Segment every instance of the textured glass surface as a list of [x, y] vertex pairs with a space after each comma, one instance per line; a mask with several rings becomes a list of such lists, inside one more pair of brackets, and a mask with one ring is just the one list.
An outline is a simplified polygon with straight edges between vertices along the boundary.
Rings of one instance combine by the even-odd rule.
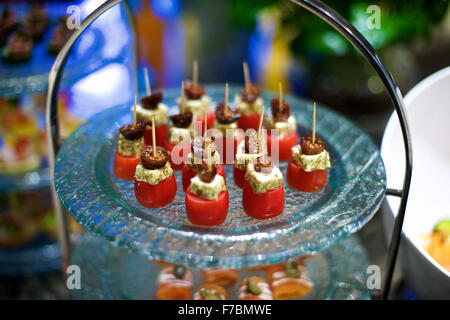
[[[31, 60], [23, 63], [11, 63], [0, 59], [0, 96], [5, 97], [13, 97], [28, 92], [42, 92], [47, 89], [48, 75], [57, 56], [47, 53], [47, 46], [51, 32], [46, 32], [44, 42], [35, 44], [33, 48]], [[106, 64], [100, 53], [104, 40], [102, 34], [96, 30], [87, 30], [83, 36], [76, 44], [69, 56], [63, 78], [63, 85], [67, 83], [71, 83], [83, 77], [100, 68]]]
[[[82, 269], [81, 290], [72, 290], [74, 299], [156, 299], [155, 294], [157, 287], [156, 280], [160, 267], [142, 255], [131, 253], [127, 250], [115, 247], [103, 239], [86, 233], [75, 247], [70, 264], [78, 265]], [[370, 299], [370, 294], [366, 286], [366, 272], [368, 261], [365, 253], [356, 237], [352, 236], [338, 244], [312, 257], [305, 260], [308, 276], [314, 284], [313, 290], [302, 299]], [[259, 276], [266, 278], [265, 271], [241, 271], [239, 283], [244, 278], [250, 276]], [[192, 269], [194, 276], [194, 289], [202, 284], [202, 277], [199, 269]], [[237, 285], [227, 288], [228, 299], [236, 299]]]
[[[55, 171], [56, 189], [64, 205], [83, 226], [95, 233], [103, 236], [120, 246], [124, 246], [155, 258], [197, 267], [216, 266], [238, 267], [266, 263], [276, 263], [297, 256], [322, 250], [361, 228], [372, 216], [380, 204], [385, 192], [385, 170], [377, 148], [363, 132], [343, 117], [322, 106], [318, 106], [316, 127], [319, 136], [326, 142], [333, 166], [329, 170], [327, 187], [317, 193], [304, 193], [293, 190], [285, 185], [286, 201], [284, 212], [274, 219], [260, 221], [249, 217], [243, 212], [241, 202], [242, 192], [233, 185], [232, 167], [226, 166], [227, 179], [230, 195], [230, 208], [227, 219], [222, 225], [215, 227], [200, 227], [190, 224], [185, 214], [183, 193], [180, 183], [180, 174], [176, 173], [179, 190], [174, 202], [165, 208], [149, 209], [138, 204], [134, 195], [133, 182], [117, 180], [112, 173], [112, 161], [116, 146], [118, 128], [133, 120], [129, 105], [109, 109], [97, 115], [83, 125], [65, 141], [57, 157]], [[292, 114], [298, 119], [300, 133], [311, 127], [312, 103], [287, 95], [286, 99], [291, 105]], [[179, 89], [165, 91], [164, 101], [170, 105], [170, 112], [178, 112], [175, 102]], [[207, 91], [214, 101], [223, 100], [223, 86], [208, 86]], [[272, 95], [264, 92], [263, 97], [267, 103]], [[238, 91], [239, 87], [230, 87], [232, 96]], [[280, 166], [285, 173], [286, 163]]]

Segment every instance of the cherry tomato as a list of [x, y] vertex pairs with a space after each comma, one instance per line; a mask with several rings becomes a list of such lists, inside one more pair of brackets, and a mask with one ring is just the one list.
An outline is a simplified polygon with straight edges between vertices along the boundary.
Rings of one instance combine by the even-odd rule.
[[[187, 165], [188, 164], [184, 164], [182, 171], [182, 178], [183, 190], [186, 191], [190, 184], [191, 179], [195, 177], [197, 172], [191, 171]], [[217, 167], [217, 169], [216, 173], [220, 175], [224, 178], [226, 184], [226, 178], [222, 163]]]
[[212, 226], [221, 224], [226, 218], [228, 210], [229, 204], [229, 197], [228, 190], [222, 191], [219, 196], [217, 200], [211, 200], [202, 198], [198, 196], [191, 192], [189, 186], [185, 196], [186, 210], [187, 216], [191, 223], [198, 225], [207, 226]]
[[177, 189], [176, 181], [173, 173], [171, 176], [159, 182], [158, 184], [154, 185], [141, 181], [135, 181], [135, 193], [137, 201], [142, 205], [149, 208], [157, 208], [165, 206], [171, 203], [175, 197]]
[[182, 144], [180, 143], [176, 145], [172, 144], [168, 141], [166, 141], [164, 145], [164, 147], [166, 150], [171, 152], [170, 157], [170, 163], [173, 170], [182, 170], [184, 165], [186, 162], [187, 156], [189, 153], [191, 149], [191, 144], [185, 143], [187, 144]]
[[[292, 152], [291, 148], [297, 144], [298, 144], [298, 134], [295, 130], [283, 137], [278, 139], [279, 143], [278, 147], [279, 149], [279, 153], [278, 160], [281, 161], [287, 161], [291, 160]], [[270, 134], [270, 130], [268, 130], [267, 135], [267, 142], [268, 152], [271, 157], [272, 155], [272, 146], [273, 140], [271, 135]]]
[[[156, 142], [155, 140], [157, 146], [164, 147], [165, 142], [167, 138], [168, 132], [168, 125], [166, 124], [162, 124], [164, 125], [158, 126], [155, 129], [156, 138]], [[151, 128], [146, 130], [144, 134], [145, 144], [147, 145], [151, 145], [153, 144], [152, 139], [152, 132]]]
[[286, 177], [288, 185], [292, 188], [300, 191], [307, 192], [313, 192], [322, 189], [325, 185], [327, 181], [327, 169], [321, 170], [316, 170], [309, 172], [305, 171], [297, 165], [294, 161], [290, 161], [287, 170]]
[[243, 170], [236, 167], [235, 166], [233, 170], [234, 182], [237, 187], [238, 187], [242, 189], [244, 187], [245, 177], [246, 170]]
[[267, 219], [275, 217], [281, 214], [284, 208], [285, 199], [284, 198], [284, 189], [282, 184], [280, 188], [274, 190], [270, 190], [264, 193], [260, 194], [256, 194], [251, 186], [247, 180], [245, 180], [243, 190], [243, 208], [247, 215], [256, 219]]
[[134, 180], [135, 173], [136, 167], [141, 161], [140, 156], [128, 156], [120, 155], [116, 149], [114, 160], [114, 166], [113, 171], [115, 176], [120, 179], [125, 180]]
[[241, 117], [238, 122], [238, 127], [244, 130], [245, 132], [247, 129], [251, 129], [258, 130], [260, 118], [261, 115], [256, 113], [250, 115], [244, 116]]

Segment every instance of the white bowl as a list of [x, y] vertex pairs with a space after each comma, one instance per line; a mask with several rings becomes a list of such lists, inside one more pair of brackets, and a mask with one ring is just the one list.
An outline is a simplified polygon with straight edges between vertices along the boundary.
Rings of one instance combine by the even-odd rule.
[[[427, 239], [434, 225], [441, 219], [450, 216], [450, 66], [430, 76], [415, 86], [405, 97], [405, 102], [411, 135], [413, 151], [413, 173], [403, 229], [402, 243], [399, 257], [407, 280], [420, 298], [450, 299], [450, 273], [433, 259], [424, 249]], [[405, 166], [405, 157], [403, 141], [397, 115], [395, 111], [390, 117], [383, 136], [381, 152], [385, 164], [387, 177], [387, 187], [392, 188], [402, 189]], [[390, 240], [394, 218], [397, 214], [400, 198], [389, 196], [383, 206], [384, 210], [384, 221], [387, 232], [387, 236]]]

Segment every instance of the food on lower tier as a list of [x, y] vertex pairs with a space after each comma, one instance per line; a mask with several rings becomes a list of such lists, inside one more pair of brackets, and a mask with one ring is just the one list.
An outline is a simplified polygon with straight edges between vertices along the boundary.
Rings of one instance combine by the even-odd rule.
[[40, 167], [42, 161], [42, 157], [44, 153], [45, 137], [39, 128], [38, 123], [31, 113], [24, 108], [20, 107], [21, 101], [0, 99], [0, 174], [19, 174], [34, 170]]
[[11, 32], [15, 29], [17, 25], [17, 21], [16, 16], [12, 10], [7, 6], [5, 6], [2, 11], [1, 15], [0, 16], [0, 33], [4, 34], [5, 35]]
[[158, 276], [157, 282], [158, 286], [156, 294], [156, 298], [160, 300], [188, 300], [192, 297], [191, 293], [193, 282], [193, 276], [191, 271], [185, 267], [181, 265], [171, 265], [162, 268]]
[[69, 38], [72, 32], [67, 26], [67, 22], [68, 16], [64, 16], [60, 18], [59, 23], [55, 26], [52, 37], [49, 44], [47, 49], [50, 54], [58, 54], [61, 49], [66, 42]]
[[216, 149], [215, 145], [210, 138], [200, 137], [195, 137], [192, 144], [191, 148], [191, 152], [187, 155], [186, 162], [183, 167], [182, 174], [182, 180], [183, 190], [186, 191], [190, 184], [192, 178], [196, 176], [198, 170], [198, 166], [202, 165], [204, 161], [206, 161], [216, 167], [216, 173], [222, 176], [225, 180], [225, 173], [221, 161], [220, 156]]
[[169, 133], [168, 138], [165, 144], [165, 149], [171, 152], [170, 159], [171, 165], [174, 170], [181, 170], [186, 162], [187, 156], [190, 151], [191, 147], [191, 141], [194, 136], [193, 118], [193, 114], [189, 110], [184, 112], [170, 117], [172, 124], [169, 128]]
[[43, 35], [49, 23], [46, 12], [42, 4], [33, 3], [31, 7], [30, 11], [23, 21], [23, 29], [25, 33], [31, 37], [33, 41], [38, 42], [43, 40]]
[[275, 217], [279, 215], [283, 212], [285, 200], [284, 197], [284, 190], [281, 171], [272, 162], [268, 156], [264, 155], [258, 158], [254, 163], [248, 163], [245, 178], [243, 190], [243, 208], [246, 214], [256, 219], [267, 219]]
[[216, 167], [210, 163], [205, 162], [198, 166], [197, 167], [197, 175], [190, 180], [190, 185], [186, 191], [185, 200], [186, 210], [187, 216], [191, 223], [204, 226], [212, 226], [221, 224], [226, 218], [229, 205], [229, 194], [223, 177], [217, 174], [216, 173]]
[[272, 292], [270, 288], [268, 283], [263, 279], [259, 277], [250, 277], [243, 280], [240, 285], [238, 292], [238, 300], [273, 300]]
[[137, 165], [135, 175], [135, 186], [134, 188], [137, 201], [143, 206], [151, 208], [156, 208], [165, 206], [171, 203], [175, 197], [177, 189], [177, 186], [173, 171], [170, 165], [168, 153], [164, 148], [157, 147], [155, 150], [153, 146], [146, 146], [141, 154], [141, 162]]
[[426, 251], [442, 266], [448, 271], [450, 272], [450, 219], [445, 219], [438, 222], [433, 229], [429, 242], [426, 248]]
[[325, 149], [325, 144], [319, 137], [315, 137], [314, 142], [312, 135], [305, 132], [301, 137], [300, 143], [292, 148], [292, 158], [289, 163], [286, 176], [287, 182], [290, 187], [303, 192], [312, 192], [320, 190], [326, 185], [327, 177], [327, 168], [331, 167], [329, 154]]
[[281, 98], [275, 98], [271, 100], [271, 109], [272, 115], [266, 118], [267, 138], [267, 145], [269, 154], [272, 158], [277, 155], [279, 161], [290, 161], [292, 153], [291, 148], [297, 144], [298, 139], [297, 128], [297, 124], [295, 118], [290, 113], [290, 104]]
[[245, 174], [248, 164], [253, 162], [259, 157], [263, 155], [262, 149], [258, 141], [258, 137], [256, 131], [251, 129], [245, 133], [244, 140], [239, 143], [236, 149], [236, 153], [233, 171], [234, 182], [236, 186], [240, 188], [244, 188], [245, 178]]
[[28, 61], [31, 57], [32, 50], [33, 46], [33, 41], [30, 36], [22, 31], [16, 30], [10, 37], [8, 41], [7, 46], [2, 49], [2, 57], [5, 61], [14, 62], [21, 62]]
[[267, 278], [272, 290], [274, 300], [300, 299], [312, 290], [313, 285], [306, 273], [306, 267], [296, 259], [295, 260], [291, 260], [281, 264], [270, 266], [266, 269]]
[[236, 269], [220, 268], [213, 267], [211, 268], [206, 268], [201, 270], [203, 281], [209, 283], [214, 283], [223, 286], [230, 286], [236, 283], [239, 277], [239, 273]]
[[115, 176], [120, 179], [127, 180], [134, 180], [136, 168], [141, 161], [141, 152], [144, 146], [144, 133], [146, 129], [146, 121], [141, 121], [135, 124], [126, 125], [120, 128], [119, 133], [117, 149], [114, 158], [114, 162], [113, 171]]
[[194, 300], [225, 300], [227, 299], [227, 295], [225, 289], [219, 285], [212, 283], [205, 283], [198, 288], [194, 295]]
[[221, 132], [221, 137], [217, 137], [214, 141], [218, 147], [221, 158], [224, 164], [230, 164], [234, 163], [237, 146], [243, 138], [243, 131], [238, 129], [237, 121], [240, 117], [239, 113], [232, 109], [228, 105], [228, 84], [226, 84], [225, 102], [218, 103], [215, 110], [215, 121], [213, 127]]
[[[157, 146], [164, 147], [168, 131], [167, 118], [167, 113], [168, 107], [163, 102], [162, 104], [163, 96], [162, 92], [158, 91], [146, 96], [141, 99], [141, 103], [136, 106], [136, 115], [138, 121], [146, 120], [150, 122], [153, 117], [155, 122], [156, 142]], [[152, 144], [152, 132], [149, 125], [147, 129], [144, 135], [145, 140], [145, 144], [150, 145]]]

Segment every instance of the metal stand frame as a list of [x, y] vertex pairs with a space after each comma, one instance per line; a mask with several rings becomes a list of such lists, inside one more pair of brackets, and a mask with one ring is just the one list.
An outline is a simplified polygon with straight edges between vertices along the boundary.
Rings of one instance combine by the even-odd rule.
[[[402, 229], [412, 174], [412, 148], [410, 135], [404, 107], [403, 97], [390, 72], [368, 41], [346, 20], [333, 10], [318, 0], [289, 0], [310, 11], [329, 24], [353, 44], [371, 65], [381, 79], [392, 101], [399, 119], [405, 149], [406, 165], [402, 191], [388, 188], [386, 194], [401, 197], [401, 201], [398, 213], [396, 217], [387, 260], [387, 270], [382, 291], [382, 299], [388, 298], [400, 242]], [[97, 9], [84, 20], [80, 28], [73, 33], [58, 55], [49, 76], [49, 83], [46, 101], [46, 118], [47, 140], [49, 148], [49, 161], [52, 180], [54, 175], [55, 156], [60, 146], [57, 110], [57, 93], [67, 58], [74, 43], [81, 35], [101, 14], [122, 1], [131, 25], [134, 39], [134, 57], [133, 66], [137, 74], [137, 39], [133, 16], [126, 0], [109, 0]], [[54, 207], [57, 214], [59, 230], [59, 235], [63, 256], [63, 265], [67, 265], [70, 253], [69, 233], [66, 214], [61, 205], [53, 182], [52, 186]], [[135, 90], [138, 91], [137, 78], [135, 78]]]

